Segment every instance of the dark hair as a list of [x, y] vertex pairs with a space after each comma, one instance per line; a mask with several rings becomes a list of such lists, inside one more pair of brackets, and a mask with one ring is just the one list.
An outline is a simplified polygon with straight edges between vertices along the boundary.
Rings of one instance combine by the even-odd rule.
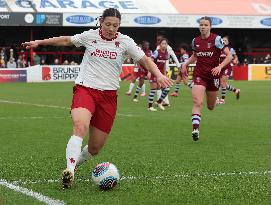
[[188, 51], [188, 47], [190, 47], [186, 44], [182, 43], [181, 45], [180, 43], [179, 49], [183, 48], [185, 51]]
[[160, 44], [163, 42], [161, 41], [166, 41], [168, 44], [168, 39], [166, 38], [162, 38], [159, 43]]
[[223, 36], [223, 38], [227, 38], [230, 43], [230, 38], [227, 34], [226, 36]]
[[202, 18], [201, 16], [200, 21], [202, 20], [206, 20], [210, 22], [210, 25], [212, 25], [212, 21], [210, 17], [206, 16], [203, 17]]
[[104, 19], [107, 17], [115, 17], [119, 18], [120, 22], [121, 20], [121, 15], [119, 11], [120, 10], [118, 10], [115, 8], [108, 8], [104, 10], [102, 15], [101, 18]]
[[149, 44], [150, 43], [146, 40], [143, 40], [142, 42], [142, 46], [143, 45], [147, 43]]

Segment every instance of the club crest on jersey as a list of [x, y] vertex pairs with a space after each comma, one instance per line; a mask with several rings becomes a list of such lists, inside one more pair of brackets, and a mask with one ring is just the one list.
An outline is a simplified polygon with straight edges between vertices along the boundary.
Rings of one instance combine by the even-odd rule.
[[196, 81], [198, 84], [201, 80], [201, 78], [200, 77], [196, 77]]
[[120, 42], [115, 42], [115, 45], [118, 49], [120, 45]]
[[98, 41], [94, 40], [91, 42], [96, 44], [97, 42]]
[[113, 52], [108, 50], [104, 50], [96, 49], [95, 51], [91, 53], [91, 57], [92, 56], [103, 58], [116, 59], [117, 57], [117, 52]]
[[207, 43], [207, 48], [211, 48], [212, 44], [213, 43]]

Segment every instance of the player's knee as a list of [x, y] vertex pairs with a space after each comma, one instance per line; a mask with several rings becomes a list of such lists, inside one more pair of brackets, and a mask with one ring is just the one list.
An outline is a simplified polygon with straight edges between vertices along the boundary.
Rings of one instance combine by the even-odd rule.
[[216, 107], [212, 105], [208, 105], [207, 108], [210, 110], [214, 110], [214, 107]]
[[89, 128], [89, 124], [85, 122], [81, 121], [77, 121], [75, 122], [74, 123], [73, 128], [75, 135], [81, 136], [85, 136], [87, 133]]
[[203, 103], [202, 100], [198, 99], [200, 98], [194, 97], [193, 100], [194, 106], [198, 107], [202, 107]]
[[93, 156], [98, 154], [101, 149], [101, 147], [97, 145], [90, 145], [92, 146], [88, 146], [88, 152]]

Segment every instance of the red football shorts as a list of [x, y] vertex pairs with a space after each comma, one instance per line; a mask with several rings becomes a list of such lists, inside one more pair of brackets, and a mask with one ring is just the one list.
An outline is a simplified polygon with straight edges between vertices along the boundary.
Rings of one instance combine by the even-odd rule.
[[220, 86], [220, 79], [214, 78], [216, 79], [209, 79], [196, 76], [193, 76], [193, 81], [194, 85], [201, 85], [205, 87], [206, 87], [207, 92], [208, 91], [218, 91]]
[[149, 81], [151, 83], [157, 83], [157, 79], [155, 75], [151, 74]]
[[107, 90], [103, 91], [86, 87], [79, 85], [75, 85], [73, 89], [73, 99], [72, 101], [71, 110], [75, 108], [85, 108], [89, 110], [92, 114], [92, 119], [91, 117], [90, 125], [99, 129], [104, 132], [108, 133], [109, 134], [113, 125], [114, 120], [115, 118], [117, 107], [117, 91], [115, 90]]

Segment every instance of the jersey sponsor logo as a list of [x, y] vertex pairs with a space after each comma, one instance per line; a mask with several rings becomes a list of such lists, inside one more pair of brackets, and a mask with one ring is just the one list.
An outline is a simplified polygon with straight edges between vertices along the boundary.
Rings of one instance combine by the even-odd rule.
[[71, 15], [73, 16], [69, 16], [65, 19], [70, 23], [77, 24], [86, 24], [90, 23], [94, 21], [94, 18], [90, 16], [86, 15]]
[[271, 18], [265, 18], [266, 19], [262, 19], [260, 22], [261, 24], [267, 26], [271, 26]]
[[157, 59], [157, 62], [160, 63], [166, 63], [166, 60], [163, 60]]
[[151, 16], [140, 16], [138, 17], [137, 17], [134, 19], [135, 23], [140, 24], [148, 25], [157, 24], [161, 22], [161, 19], [159, 17]]
[[199, 57], [212, 57], [214, 52], [198, 52], [197, 55]]
[[92, 56], [103, 58], [116, 59], [117, 57], [117, 52], [107, 51], [109, 50], [104, 50], [96, 49], [95, 51], [91, 53], [91, 57]]

